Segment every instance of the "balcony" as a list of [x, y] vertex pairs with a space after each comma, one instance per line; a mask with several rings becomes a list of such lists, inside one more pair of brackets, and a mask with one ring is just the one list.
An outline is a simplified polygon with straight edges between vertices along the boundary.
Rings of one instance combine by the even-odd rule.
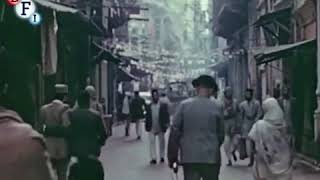
[[236, 32], [243, 27], [247, 25], [248, 21], [248, 10], [247, 6], [248, 2], [247, 0], [229, 0], [223, 5], [221, 10], [215, 23], [214, 31], [217, 36], [219, 36], [223, 37], [227, 39], [231, 37]]

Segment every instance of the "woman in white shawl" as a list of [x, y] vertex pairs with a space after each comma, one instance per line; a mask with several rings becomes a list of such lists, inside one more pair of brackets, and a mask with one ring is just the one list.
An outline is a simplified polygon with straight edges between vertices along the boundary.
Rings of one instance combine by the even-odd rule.
[[255, 164], [253, 168], [254, 176], [256, 180], [292, 180], [292, 155], [288, 141], [288, 137], [285, 133], [285, 127], [284, 114], [278, 103], [276, 99], [272, 98], [267, 98], [263, 103], [262, 107], [264, 111], [264, 118], [261, 120], [255, 123], [250, 132], [249, 136], [255, 143], [255, 147], [256, 151], [255, 156]]

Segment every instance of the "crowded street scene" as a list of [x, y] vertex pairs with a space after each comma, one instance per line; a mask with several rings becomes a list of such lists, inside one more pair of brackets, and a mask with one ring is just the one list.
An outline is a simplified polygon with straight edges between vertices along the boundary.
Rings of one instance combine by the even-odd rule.
[[0, 180], [203, 180], [320, 180], [320, 47], [320, 0], [0, 0]]

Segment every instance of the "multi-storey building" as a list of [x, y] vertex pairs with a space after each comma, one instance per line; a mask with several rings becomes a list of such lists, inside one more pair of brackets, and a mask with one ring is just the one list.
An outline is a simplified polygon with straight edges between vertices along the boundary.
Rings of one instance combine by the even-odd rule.
[[227, 71], [224, 73], [226, 80], [226, 85], [232, 87], [234, 95], [237, 99], [241, 100], [244, 98], [244, 94], [245, 90], [248, 86], [249, 79], [248, 72], [247, 58], [248, 50], [248, 32], [246, 28], [248, 24], [247, 7], [247, 0], [230, 0], [224, 1], [218, 0], [213, 2], [216, 15], [215, 18], [214, 27], [214, 31], [216, 36], [221, 37], [227, 40], [228, 47], [224, 49], [224, 53], [228, 58], [228, 68], [222, 68], [223, 71]]

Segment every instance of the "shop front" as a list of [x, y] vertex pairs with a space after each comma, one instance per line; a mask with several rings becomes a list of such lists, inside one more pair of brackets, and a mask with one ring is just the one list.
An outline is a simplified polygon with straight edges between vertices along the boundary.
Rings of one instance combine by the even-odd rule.
[[[291, 119], [293, 126], [292, 130], [295, 137], [295, 145], [296, 151], [313, 159], [320, 160], [320, 156], [318, 152], [320, 151], [320, 146], [314, 142], [314, 119], [313, 115], [316, 108], [316, 96], [314, 92], [316, 91], [316, 50], [316, 42], [315, 38], [310, 40], [302, 41], [297, 43], [277, 46], [265, 48], [255, 55], [258, 68], [261, 66], [269, 66], [273, 62], [283, 60], [283, 68], [279, 69], [283, 74], [283, 78], [281, 81], [282, 90], [288, 89], [290, 94], [291, 112]], [[271, 82], [265, 81], [260, 81], [262, 87], [267, 86]]]

